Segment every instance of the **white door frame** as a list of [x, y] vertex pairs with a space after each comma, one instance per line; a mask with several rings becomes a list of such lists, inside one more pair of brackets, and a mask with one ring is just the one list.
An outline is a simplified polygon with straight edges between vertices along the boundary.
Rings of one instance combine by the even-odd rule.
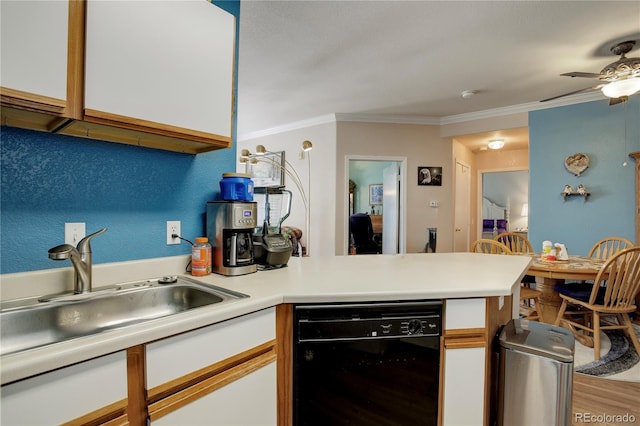
[[[344, 168], [344, 175], [343, 188], [348, 188], [349, 182], [349, 163], [351, 160], [366, 161], [385, 161], [383, 162], [394, 161], [400, 163], [399, 184], [400, 182], [399, 201], [399, 224], [398, 228], [399, 248], [399, 254], [406, 254], [406, 228], [407, 214], [406, 210], [407, 202], [407, 157], [379, 156], [345, 155]], [[343, 218], [343, 246], [345, 255], [349, 253], [349, 205], [348, 200], [344, 199]]]
[[[465, 219], [466, 233], [466, 239], [464, 251], [465, 253], [470, 247], [471, 221], [471, 210], [472, 212], [471, 203], [471, 168], [468, 163], [460, 159], [456, 158], [454, 162], [455, 166], [455, 173], [454, 173], [456, 181], [454, 186], [456, 191], [454, 198], [456, 201], [459, 195], [457, 166], [458, 164], [468, 169], [468, 187], [466, 195], [465, 193], [467, 209], [467, 214]], [[459, 247], [456, 247], [456, 230], [458, 225], [457, 220], [458, 215], [457, 212], [459, 206], [455, 204], [454, 218], [453, 241], [453, 251], [459, 251]]]
[[529, 171], [529, 167], [515, 166], [513, 167], [496, 168], [486, 169], [479, 169], [477, 176], [477, 183], [478, 187], [477, 192], [478, 196], [477, 201], [477, 235], [480, 239], [482, 235], [483, 222], [482, 224], [483, 216], [483, 174], [488, 173], [506, 172], [517, 171]]

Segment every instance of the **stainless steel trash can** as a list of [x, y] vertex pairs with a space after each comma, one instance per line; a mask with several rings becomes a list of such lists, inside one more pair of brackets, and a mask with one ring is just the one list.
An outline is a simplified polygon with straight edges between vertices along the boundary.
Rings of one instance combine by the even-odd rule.
[[517, 319], [506, 324], [499, 336], [499, 364], [497, 424], [507, 426], [538, 426], [571, 425], [572, 391], [574, 352], [575, 342], [573, 334], [567, 329], [539, 322]]

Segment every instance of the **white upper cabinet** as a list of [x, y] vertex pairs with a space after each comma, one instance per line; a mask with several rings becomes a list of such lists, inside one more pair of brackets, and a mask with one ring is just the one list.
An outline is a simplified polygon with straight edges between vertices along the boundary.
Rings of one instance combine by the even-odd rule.
[[1, 71], [2, 87], [62, 100], [66, 100], [67, 77], [68, 1], [7, 1], [3, 0], [0, 4], [1, 26]]
[[232, 141], [236, 23], [233, 15], [205, 0], [44, 0], [2, 0], [0, 4], [1, 30], [1, 65], [0, 104], [2, 125], [24, 128], [193, 154], [231, 147]]
[[235, 33], [235, 17], [205, 0], [137, 1], [111, 1], [89, 0], [87, 4], [85, 60], [85, 119], [121, 121], [148, 126], [154, 123], [200, 132], [230, 138], [232, 125], [232, 99]]

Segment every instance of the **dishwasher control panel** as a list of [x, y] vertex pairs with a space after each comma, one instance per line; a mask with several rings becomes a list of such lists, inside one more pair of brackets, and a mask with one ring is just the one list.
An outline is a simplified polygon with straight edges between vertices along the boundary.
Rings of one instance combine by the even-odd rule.
[[441, 301], [424, 301], [422, 302], [406, 302], [359, 304], [296, 305], [295, 310], [295, 317], [298, 342], [310, 341], [374, 339], [397, 337], [414, 337], [441, 336]]

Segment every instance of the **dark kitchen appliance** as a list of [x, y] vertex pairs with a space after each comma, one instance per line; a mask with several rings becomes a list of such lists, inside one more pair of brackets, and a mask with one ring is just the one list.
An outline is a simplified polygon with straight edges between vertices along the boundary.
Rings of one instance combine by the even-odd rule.
[[280, 187], [257, 187], [254, 196], [258, 206], [258, 225], [254, 231], [253, 237], [254, 249], [254, 258], [256, 263], [263, 265], [265, 269], [282, 267], [286, 265], [290, 259], [293, 248], [290, 239], [285, 238], [281, 233], [281, 226], [283, 221], [289, 216], [291, 208], [292, 192]]
[[212, 271], [223, 275], [232, 276], [252, 273], [257, 271], [254, 259], [252, 236], [256, 224], [257, 212], [257, 202], [237, 201], [214, 201], [207, 203], [206, 215], [207, 235], [212, 246]]
[[441, 319], [442, 303], [438, 301], [305, 305], [294, 306], [293, 425], [353, 425], [402, 425], [413, 426], [438, 424]]

